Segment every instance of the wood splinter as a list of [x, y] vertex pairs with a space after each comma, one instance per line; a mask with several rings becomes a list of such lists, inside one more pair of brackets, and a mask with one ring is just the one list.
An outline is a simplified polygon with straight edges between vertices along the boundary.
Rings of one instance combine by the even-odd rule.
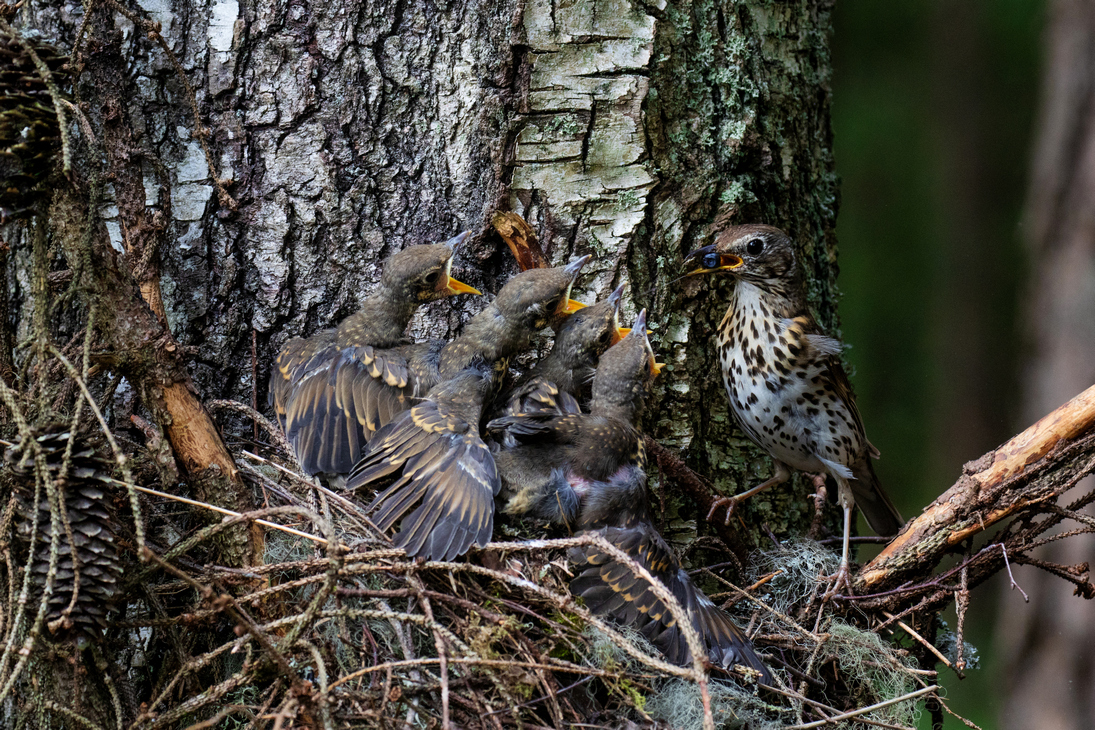
[[497, 212], [492, 216], [491, 224], [506, 243], [517, 262], [520, 269], [524, 271], [535, 268], [549, 268], [551, 265], [543, 251], [534, 230], [519, 214], [511, 212]]

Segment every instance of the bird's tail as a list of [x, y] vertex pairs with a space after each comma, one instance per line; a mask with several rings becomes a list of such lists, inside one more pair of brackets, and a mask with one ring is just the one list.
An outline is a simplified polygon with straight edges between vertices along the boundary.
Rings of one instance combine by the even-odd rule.
[[854, 479], [848, 480], [856, 505], [860, 508], [872, 529], [879, 535], [887, 537], [895, 535], [900, 531], [905, 522], [898, 511], [882, 488], [873, 468], [870, 458], [865, 455], [851, 467]]
[[[652, 524], [642, 522], [629, 527], [605, 527], [595, 531], [645, 568], [675, 597], [688, 616], [711, 662], [728, 669], [740, 664], [760, 672], [760, 682], [772, 684], [771, 675], [754, 650], [750, 641], [727, 614], [714, 604], [692, 581]], [[661, 651], [669, 661], [679, 665], [690, 665], [692, 658], [684, 633], [668, 607], [655, 594], [648, 581], [638, 576], [630, 566], [620, 562], [593, 544], [571, 549], [569, 556], [579, 573], [571, 582], [571, 592], [583, 597], [590, 610], [637, 629]]]

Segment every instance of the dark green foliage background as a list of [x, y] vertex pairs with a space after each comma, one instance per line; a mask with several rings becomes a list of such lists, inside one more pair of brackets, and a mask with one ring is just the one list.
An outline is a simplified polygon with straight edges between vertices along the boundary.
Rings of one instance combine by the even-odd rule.
[[[837, 170], [842, 180], [838, 226], [842, 326], [860, 406], [869, 435], [884, 455], [875, 467], [905, 517], [913, 516], [957, 478], [963, 462], [978, 457], [1026, 425], [1016, 422], [1023, 387], [1017, 378], [1023, 351], [1022, 299], [1029, 264], [1023, 248], [1021, 222], [1036, 105], [1044, 8], [1040, 0], [909, 0], [905, 2], [846, 0], [835, 5], [833, 116]], [[985, 729], [995, 727], [999, 666], [994, 662], [993, 633], [999, 580], [973, 593], [969, 637], [982, 652], [983, 668], [962, 681], [943, 676], [954, 707]]]

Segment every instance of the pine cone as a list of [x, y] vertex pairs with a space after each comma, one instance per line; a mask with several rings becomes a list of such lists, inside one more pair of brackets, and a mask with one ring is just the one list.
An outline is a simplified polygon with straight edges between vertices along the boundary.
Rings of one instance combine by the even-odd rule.
[[50, 94], [33, 61], [24, 48], [24, 43], [30, 45], [38, 56], [49, 68], [58, 87], [64, 89], [68, 82], [68, 73], [62, 69], [67, 57], [36, 37], [29, 36], [19, 39], [0, 31], [0, 145], [0, 222], [31, 215], [38, 200], [48, 194], [48, 186], [42, 185], [52, 172], [56, 155], [61, 146], [59, 125]]
[[[119, 592], [119, 580], [123, 572], [106, 498], [110, 483], [110, 465], [77, 436], [67, 476], [57, 482], [71, 526], [73, 539], [71, 544], [61, 522], [56, 573], [48, 606], [47, 623], [58, 638], [75, 640], [80, 647], [98, 638], [107, 626], [106, 616]], [[6, 467], [14, 473], [20, 508], [18, 530], [26, 540], [30, 537], [34, 508], [38, 509], [38, 534], [33, 546], [32, 579], [38, 591], [32, 602], [39, 600], [48, 574], [51, 538], [51, 523], [49, 499], [43, 488], [37, 505], [33, 505], [35, 477], [33, 460], [20, 460], [23, 454], [12, 449], [5, 456]], [[38, 437], [37, 442], [44, 451], [50, 473], [56, 481], [59, 474], [69, 436], [67, 431], [53, 429]], [[73, 610], [68, 616], [64, 615], [76, 590], [73, 553], [79, 570], [78, 594]]]

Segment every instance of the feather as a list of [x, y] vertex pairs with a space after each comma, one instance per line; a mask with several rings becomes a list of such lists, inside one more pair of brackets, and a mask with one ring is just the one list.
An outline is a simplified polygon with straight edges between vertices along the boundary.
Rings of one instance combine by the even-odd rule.
[[284, 369], [292, 372], [292, 377], [278, 386], [278, 398], [288, 398], [284, 404], [286, 435], [306, 473], [348, 474], [361, 456], [362, 448], [378, 430], [406, 408], [406, 396], [416, 387], [405, 360], [398, 351], [379, 351], [367, 346], [349, 347], [337, 350], [332, 346], [310, 354], [307, 360], [292, 367], [286, 363]]
[[466, 552], [473, 544], [487, 545], [493, 529], [494, 497], [501, 487], [493, 456], [473, 425], [478, 423], [482, 400], [491, 387], [492, 371], [482, 362], [432, 390], [424, 400], [378, 431], [346, 485], [355, 490], [399, 472], [399, 479], [375, 497], [370, 507], [379, 526], [386, 531], [402, 518], [399, 532], [393, 537], [393, 543], [405, 549], [410, 556], [434, 560], [450, 560]]
[[[764, 682], [771, 683], [771, 676], [747, 639], [728, 616], [708, 599], [685, 572], [667, 544], [648, 521], [641, 521], [629, 527], [603, 527], [595, 532], [637, 561], [677, 599], [712, 660], [728, 670], [738, 663], [759, 671]], [[589, 608], [599, 615], [609, 616], [620, 623], [640, 630], [672, 662], [683, 665], [692, 661], [683, 633], [667, 606], [656, 596], [650, 585], [629, 566], [612, 560], [590, 545], [571, 549], [569, 556], [579, 573], [571, 582], [571, 592], [584, 598]]]

